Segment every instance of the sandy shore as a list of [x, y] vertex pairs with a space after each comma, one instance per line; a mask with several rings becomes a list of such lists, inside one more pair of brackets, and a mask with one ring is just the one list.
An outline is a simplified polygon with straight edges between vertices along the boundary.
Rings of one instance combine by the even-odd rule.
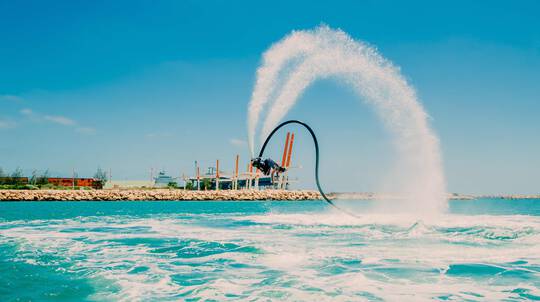
[[153, 190], [47, 190], [0, 190], [0, 201], [103, 201], [126, 200], [140, 201], [145, 200], [153, 201], [156, 200], [176, 200], [180, 201], [201, 200], [300, 200], [316, 200], [321, 198], [318, 192], [314, 191], [296, 191], [274, 190], [263, 190], [259, 191], [251, 190], [240, 190], [234, 191], [230, 190], [216, 191], [192, 191], [159, 189]]

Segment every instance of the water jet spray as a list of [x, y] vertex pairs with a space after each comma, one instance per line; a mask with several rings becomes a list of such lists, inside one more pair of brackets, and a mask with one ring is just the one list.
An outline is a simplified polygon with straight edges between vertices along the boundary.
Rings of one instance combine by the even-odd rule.
[[[401, 74], [398, 68], [379, 54], [376, 49], [360, 41], [355, 40], [341, 30], [335, 30], [325, 26], [320, 26], [312, 30], [295, 31], [273, 45], [264, 53], [261, 65], [257, 71], [257, 78], [248, 108], [248, 140], [252, 157], [254, 157], [255, 139], [258, 129], [264, 138], [282, 120], [309, 86], [320, 79], [335, 79], [351, 87], [361, 100], [374, 108], [376, 113], [391, 136], [396, 153], [399, 158], [395, 171], [386, 182], [391, 185], [389, 189], [402, 193], [404, 198], [402, 203], [407, 210], [439, 213], [447, 208], [445, 183], [438, 138], [429, 125], [428, 115], [417, 98], [415, 91]], [[259, 120], [267, 109], [261, 129]]]

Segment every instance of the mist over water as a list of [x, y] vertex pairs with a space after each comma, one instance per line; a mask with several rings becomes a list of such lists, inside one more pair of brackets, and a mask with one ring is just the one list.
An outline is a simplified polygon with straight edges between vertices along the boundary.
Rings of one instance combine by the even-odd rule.
[[[391, 135], [398, 158], [397, 163], [389, 177], [381, 187], [398, 194], [403, 198], [400, 205], [404, 211], [442, 212], [446, 207], [446, 191], [438, 139], [430, 127], [427, 114], [419, 102], [414, 89], [410, 86], [394, 65], [383, 57], [372, 47], [360, 41], [356, 41], [342, 31], [320, 26], [312, 30], [294, 31], [264, 52], [262, 64], [257, 71], [257, 78], [248, 109], [248, 139], [251, 153], [255, 155], [255, 137], [259, 129], [261, 142], [269, 133], [285, 116], [306, 89], [316, 80], [329, 78], [336, 79], [352, 87], [362, 101], [374, 108], [377, 114]], [[261, 130], [260, 121], [264, 111], [265, 113]], [[315, 129], [322, 126], [313, 125]]]

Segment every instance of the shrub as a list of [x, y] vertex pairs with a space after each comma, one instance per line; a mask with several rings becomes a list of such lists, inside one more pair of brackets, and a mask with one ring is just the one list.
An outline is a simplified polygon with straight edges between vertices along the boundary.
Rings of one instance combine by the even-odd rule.
[[0, 187], [0, 189], [5, 190], [29, 190], [34, 189], [34, 187], [30, 185], [20, 184], [1, 184]]
[[201, 186], [202, 184], [202, 189], [206, 190], [210, 190], [211, 188], [212, 183], [210, 179], [205, 178], [205, 180], [204, 178], [202, 182]]

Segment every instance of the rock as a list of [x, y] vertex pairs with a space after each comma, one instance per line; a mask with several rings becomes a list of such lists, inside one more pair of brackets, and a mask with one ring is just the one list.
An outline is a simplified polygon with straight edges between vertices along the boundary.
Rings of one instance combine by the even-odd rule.
[[144, 200], [148, 201], [157, 200], [260, 200], [318, 200], [322, 198], [317, 191], [260, 190], [235, 190], [207, 191], [191, 191], [160, 189], [154, 190], [110, 190], [88, 191], [40, 190], [0, 190], [0, 201], [39, 201], [44, 200], [65, 201], [69, 200], [82, 201]]

